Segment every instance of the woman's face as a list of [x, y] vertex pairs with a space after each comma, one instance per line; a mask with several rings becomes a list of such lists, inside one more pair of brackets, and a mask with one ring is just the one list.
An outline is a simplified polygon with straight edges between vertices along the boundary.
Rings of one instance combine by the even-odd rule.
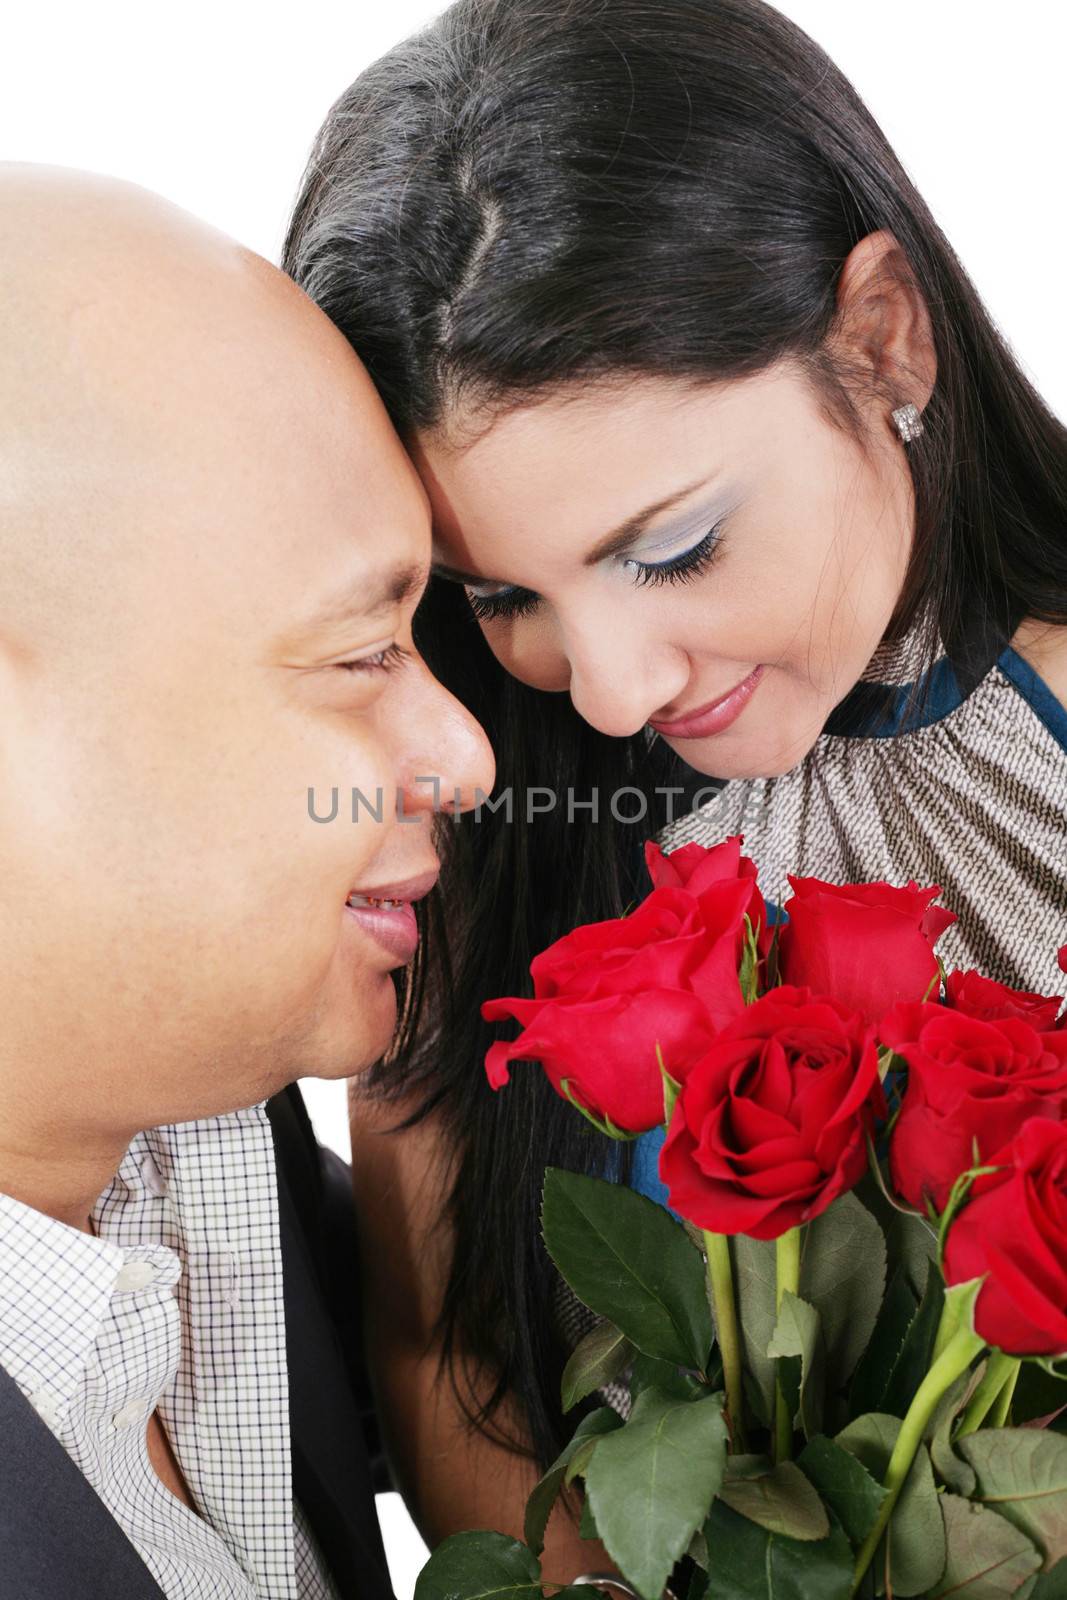
[[[784, 362], [754, 377], [706, 387], [647, 378], [565, 394], [506, 413], [466, 445], [445, 431], [419, 436], [412, 451], [434, 508], [436, 570], [463, 583], [493, 652], [506, 669], [534, 688], [567, 693], [590, 725], [609, 735], [631, 735], [650, 723], [694, 769], [724, 779], [787, 772], [809, 752], [831, 711], [863, 673], [889, 621], [903, 583], [912, 541], [913, 499], [910, 471], [890, 418], [871, 405], [868, 454], [825, 418], [805, 376]], [[744, 684], [716, 715], [706, 709]]]

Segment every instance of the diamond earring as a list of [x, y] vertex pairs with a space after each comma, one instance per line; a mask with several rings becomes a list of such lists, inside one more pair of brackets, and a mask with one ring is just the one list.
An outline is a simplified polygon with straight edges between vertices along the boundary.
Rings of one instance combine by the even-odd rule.
[[913, 403], [908, 402], [891, 411], [892, 420], [903, 442], [907, 443], [921, 435], [923, 431], [923, 424], [920, 412]]

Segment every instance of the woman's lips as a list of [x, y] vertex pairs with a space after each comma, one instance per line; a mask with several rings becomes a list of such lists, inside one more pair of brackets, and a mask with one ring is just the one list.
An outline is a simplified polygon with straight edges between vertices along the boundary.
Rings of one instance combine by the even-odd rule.
[[661, 735], [670, 738], [704, 738], [723, 731], [738, 717], [757, 687], [764, 669], [762, 663], [740, 683], [723, 697], [680, 718], [670, 721], [650, 720], [649, 725]]

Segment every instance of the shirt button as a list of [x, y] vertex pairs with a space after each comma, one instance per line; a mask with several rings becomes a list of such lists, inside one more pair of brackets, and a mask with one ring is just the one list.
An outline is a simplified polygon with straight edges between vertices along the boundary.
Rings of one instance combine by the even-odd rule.
[[112, 1421], [115, 1428], [120, 1429], [134, 1425], [145, 1420], [145, 1408], [148, 1403], [145, 1399], [130, 1401], [113, 1415]]
[[42, 1419], [51, 1427], [55, 1427], [58, 1421], [59, 1407], [56, 1397], [46, 1389], [41, 1389], [29, 1396], [30, 1401]]
[[127, 1263], [121, 1268], [116, 1279], [116, 1288], [120, 1290], [134, 1290], [146, 1287], [156, 1279], [156, 1269], [151, 1262], [138, 1260]]

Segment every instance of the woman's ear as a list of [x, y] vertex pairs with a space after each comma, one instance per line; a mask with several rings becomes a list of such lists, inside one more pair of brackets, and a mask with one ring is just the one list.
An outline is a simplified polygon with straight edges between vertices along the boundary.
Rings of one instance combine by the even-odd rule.
[[929, 310], [904, 252], [891, 230], [880, 230], [864, 237], [854, 246], [843, 264], [837, 287], [838, 321], [833, 342], [850, 370], [865, 373], [872, 388], [891, 398], [894, 406], [910, 401], [922, 412], [928, 401], [936, 380], [937, 362]]

